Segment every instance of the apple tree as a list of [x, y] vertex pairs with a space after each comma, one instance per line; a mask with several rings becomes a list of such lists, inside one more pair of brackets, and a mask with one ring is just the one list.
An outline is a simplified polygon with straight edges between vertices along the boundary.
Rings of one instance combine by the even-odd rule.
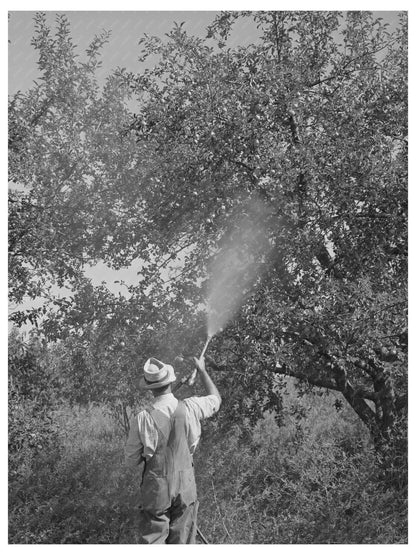
[[[233, 323], [213, 345], [226, 368], [223, 387], [233, 392], [242, 411], [248, 404], [255, 413], [278, 403], [277, 375], [292, 375], [305, 384], [339, 391], [376, 437], [388, 437], [407, 406], [407, 29], [405, 13], [393, 32], [370, 12], [224, 12], [214, 20], [205, 39], [189, 36], [180, 24], [164, 39], [146, 36], [141, 41], [143, 58], [156, 57], [159, 63], [141, 73], [125, 75], [140, 107], [129, 125], [135, 132], [138, 147], [146, 150], [148, 160], [158, 160], [145, 174], [142, 191], [148, 221], [147, 232], [159, 256], [171, 257], [187, 245], [182, 271], [172, 294], [205, 275], [207, 261], [220, 246], [221, 237], [232, 224], [232, 214], [252, 197], [260, 197], [267, 208], [267, 229], [272, 251], [267, 270]], [[238, 18], [251, 18], [259, 29], [260, 39], [250, 46], [231, 48], [226, 43]]]
[[[253, 199], [261, 199], [271, 256], [257, 262], [264, 269], [237, 316], [210, 346], [228, 409], [255, 419], [267, 408], [280, 407], [280, 375], [297, 377], [300, 386], [338, 390], [376, 437], [390, 439], [400, 422], [405, 423], [407, 394], [407, 23], [405, 13], [392, 31], [370, 12], [225, 12], [215, 17], [206, 38], [192, 37], [179, 24], [164, 38], [145, 36], [141, 39], [142, 60], [156, 60], [152, 66], [133, 74], [118, 69], [100, 90], [93, 75], [106, 34], [94, 40], [85, 63], [77, 62], [66, 18], [59, 16], [57, 35], [52, 39], [43, 14], [38, 15], [34, 45], [38, 49], [41, 78], [33, 89], [10, 100], [10, 180], [17, 185], [10, 193], [10, 244], [11, 298], [19, 303], [25, 295], [47, 295], [50, 279], [73, 290], [70, 300], [54, 302], [55, 310], [45, 316], [43, 331], [50, 339], [71, 340], [70, 351], [82, 349], [82, 363], [97, 386], [113, 392], [116, 381], [126, 404], [138, 358], [158, 349], [170, 358], [186, 348], [195, 351], [204, 339], [203, 313], [209, 262], [221, 250], [224, 239]], [[123, 298], [85, 284], [84, 265], [100, 260], [117, 269], [137, 259], [142, 261], [139, 278]], [[247, 46], [228, 47], [234, 23], [245, 18], [258, 28], [259, 39]], [[110, 376], [122, 365], [126, 369], [123, 384]], [[130, 97], [138, 107], [132, 115], [124, 103]]]

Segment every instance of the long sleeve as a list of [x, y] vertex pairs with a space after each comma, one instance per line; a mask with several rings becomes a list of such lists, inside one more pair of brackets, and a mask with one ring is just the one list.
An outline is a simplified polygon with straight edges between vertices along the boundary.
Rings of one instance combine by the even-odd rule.
[[142, 442], [140, 438], [138, 426], [138, 421], [137, 414], [130, 419], [130, 428], [128, 437], [126, 442], [125, 449], [125, 461], [127, 466], [131, 467], [135, 467], [139, 465], [142, 460], [143, 450], [143, 446]]
[[193, 454], [199, 442], [201, 434], [201, 421], [214, 415], [219, 410], [220, 404], [218, 398], [214, 395], [209, 395], [198, 397], [196, 396], [185, 399], [184, 403], [187, 409], [189, 426], [188, 431], [188, 442], [191, 454]]

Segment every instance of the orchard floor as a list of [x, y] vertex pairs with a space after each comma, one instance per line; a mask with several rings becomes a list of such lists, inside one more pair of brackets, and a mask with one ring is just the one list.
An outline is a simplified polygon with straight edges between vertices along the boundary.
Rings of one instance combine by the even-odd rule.
[[[299, 421], [287, 415], [283, 426], [278, 426], [273, 414], [269, 413], [252, 428], [245, 422], [220, 431], [213, 422], [207, 424], [195, 460], [200, 503], [199, 526], [210, 544], [294, 544], [323, 543], [388, 544], [407, 543], [407, 506], [406, 483], [391, 485], [380, 477], [367, 431], [348, 409], [335, 410], [332, 402], [319, 396], [301, 401], [308, 407], [307, 416]], [[9, 479], [9, 544], [136, 544], [139, 539], [139, 492], [140, 470], [128, 470], [123, 463], [124, 436], [101, 407], [93, 406], [88, 408], [62, 408], [55, 413], [60, 432], [55, 447], [30, 460], [24, 452], [18, 472]]]

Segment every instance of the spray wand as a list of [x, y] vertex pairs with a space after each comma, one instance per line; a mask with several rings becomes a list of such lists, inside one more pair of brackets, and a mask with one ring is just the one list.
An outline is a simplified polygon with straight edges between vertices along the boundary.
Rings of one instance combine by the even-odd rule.
[[[197, 369], [195, 368], [190, 375], [187, 376], [181, 379], [178, 384], [174, 387], [173, 391], [176, 392], [180, 387], [186, 383], [188, 383], [188, 385], [192, 386], [194, 385], [197, 373]], [[205, 353], [209, 343], [212, 337], [212, 334], [210, 337], [209, 335], [200, 356], [199, 358], [200, 362], [204, 356]], [[176, 359], [180, 361], [183, 361], [183, 357], [176, 357]]]

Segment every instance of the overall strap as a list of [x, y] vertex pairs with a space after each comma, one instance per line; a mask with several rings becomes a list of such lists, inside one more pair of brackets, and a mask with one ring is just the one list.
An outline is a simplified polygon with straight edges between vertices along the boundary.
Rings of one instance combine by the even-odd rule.
[[150, 411], [148, 411], [154, 422], [156, 426], [157, 430], [164, 438], [166, 440], [168, 439], [171, 431], [172, 425], [172, 419], [164, 414], [163, 412], [157, 409], [153, 409]]
[[177, 449], [189, 451], [189, 448], [187, 438], [187, 433], [186, 408], [185, 404], [180, 400], [172, 418], [172, 425], [171, 430], [168, 441], [169, 446], [176, 451]]
[[176, 408], [171, 417], [168, 416], [157, 408], [145, 409], [149, 414], [152, 418], [156, 426], [157, 431], [161, 433], [165, 440], [168, 440], [172, 430], [175, 420], [178, 416], [183, 418], [185, 415], [185, 406], [182, 401], [178, 401], [178, 404]]

